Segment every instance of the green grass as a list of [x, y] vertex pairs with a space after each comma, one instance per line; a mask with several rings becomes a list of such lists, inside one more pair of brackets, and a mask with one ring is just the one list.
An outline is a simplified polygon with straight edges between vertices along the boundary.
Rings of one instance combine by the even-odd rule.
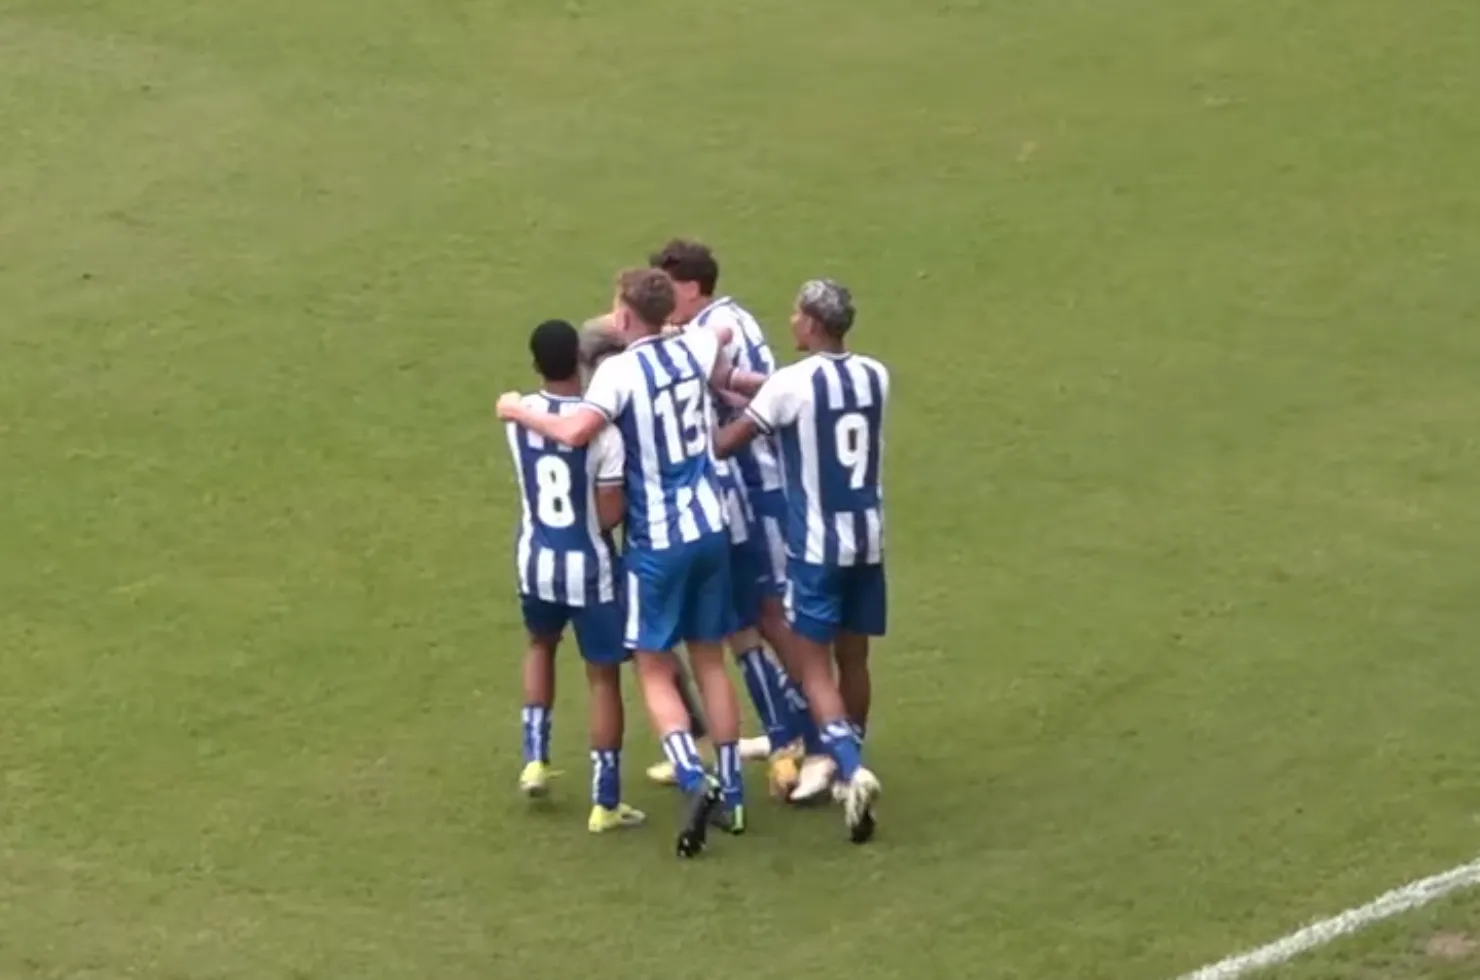
[[1372, 927], [1352, 938], [1321, 949], [1282, 968], [1270, 971], [1263, 980], [1470, 980], [1476, 976], [1480, 950], [1475, 938], [1480, 925], [1480, 896], [1469, 893]]
[[[1167, 978], [1474, 855], [1480, 798], [1479, 638], [1480, 362], [1480, 7], [1468, 1], [818, 0], [812, 3], [275, 1], [0, 0], [0, 916], [0, 976], [24, 978], [479, 978], [513, 976]], [[790, 295], [802, 278], [827, 273], [853, 284], [863, 311], [856, 342], [895, 371], [889, 474], [893, 631], [877, 658], [873, 760], [889, 792], [876, 846], [849, 848], [835, 814], [757, 806], [752, 833], [687, 866], [671, 859], [666, 795], [635, 780], [650, 748], [641, 727], [630, 740], [631, 794], [657, 826], [617, 840], [585, 835], [581, 695], [570, 672], [557, 709], [557, 759], [569, 772], [551, 812], [529, 812], [515, 794], [519, 633], [508, 550], [513, 491], [490, 411], [499, 390], [527, 384], [524, 332], [545, 315], [584, 316], [607, 300], [611, 274], [675, 232], [702, 235], [721, 251], [727, 286], [762, 315], [779, 343]], [[1393, 976], [1460, 976], [1424, 959]]]

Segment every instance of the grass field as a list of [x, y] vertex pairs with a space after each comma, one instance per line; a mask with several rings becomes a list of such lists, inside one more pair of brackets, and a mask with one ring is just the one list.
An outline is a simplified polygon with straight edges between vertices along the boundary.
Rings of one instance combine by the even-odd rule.
[[[733, 4], [374, 0], [0, 0], [0, 978], [79, 978], [900, 977], [1164, 980], [1480, 852], [1480, 425], [1480, 6], [1469, 0], [1042, 0], [742, 0]], [[764, 317], [779, 343], [795, 285], [820, 273], [852, 283], [862, 310], [856, 345], [890, 362], [896, 379], [889, 462], [893, 631], [878, 656], [871, 757], [888, 791], [876, 845], [848, 847], [836, 812], [756, 807], [753, 833], [685, 866], [672, 859], [666, 794], [636, 781], [650, 746], [640, 726], [628, 743], [630, 793], [657, 825], [620, 839], [586, 835], [582, 702], [571, 672], [557, 711], [556, 756], [568, 775], [548, 813], [516, 797], [519, 624], [511, 593], [512, 484], [490, 413], [498, 391], [528, 384], [523, 337], [539, 318], [584, 316], [607, 302], [611, 274], [675, 232], [702, 236], [721, 252], [726, 286]], [[1480, 958], [1428, 937], [1480, 930], [1480, 904], [1463, 897], [1275, 972], [1292, 980], [1475, 977]]]

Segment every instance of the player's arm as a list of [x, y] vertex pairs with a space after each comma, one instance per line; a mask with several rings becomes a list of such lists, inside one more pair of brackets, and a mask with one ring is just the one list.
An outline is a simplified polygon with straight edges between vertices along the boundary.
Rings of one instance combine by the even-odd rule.
[[715, 436], [714, 447], [715, 454], [722, 459], [728, 458], [749, 443], [762, 432], [756, 421], [747, 414], [723, 426]]
[[622, 482], [611, 484], [598, 484], [595, 493], [596, 506], [601, 529], [605, 531], [611, 530], [622, 524], [625, 516], [625, 495]]
[[523, 404], [521, 395], [516, 392], [507, 392], [498, 399], [496, 410], [499, 418], [516, 424], [560, 444], [574, 448], [585, 447], [608, 423], [608, 418], [596, 409], [581, 404], [573, 414], [556, 415], [534, 410]]
[[715, 440], [715, 453], [722, 458], [727, 458], [761, 434], [768, 435], [796, 419], [798, 396], [794, 390], [793, 373], [784, 369], [764, 380], [742, 416], [723, 427], [717, 434]]
[[[728, 350], [727, 341], [721, 340], [710, 375], [711, 386], [720, 391], [729, 391], [745, 397], [754, 396], [766, 380], [767, 376], [759, 373], [742, 370], [736, 367], [733, 359]], [[728, 333], [731, 328], [721, 327], [716, 330], [717, 337]]]
[[610, 530], [621, 524], [625, 515], [625, 496], [623, 486], [625, 458], [625, 448], [620, 432], [614, 427], [608, 427], [597, 436], [590, 451], [595, 458], [595, 500], [599, 522], [602, 530]]

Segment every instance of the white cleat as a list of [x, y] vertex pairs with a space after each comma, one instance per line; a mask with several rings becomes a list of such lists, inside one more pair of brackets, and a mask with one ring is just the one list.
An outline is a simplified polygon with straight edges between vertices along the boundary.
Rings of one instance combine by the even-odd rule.
[[768, 737], [763, 735], [749, 738], [741, 738], [738, 743], [738, 752], [742, 760], [750, 762], [767, 760], [771, 754], [771, 746]]
[[860, 767], [855, 773], [851, 781], [844, 785], [842, 797], [846, 824], [852, 843], [864, 843], [871, 839], [875, 830], [874, 806], [882, 791], [881, 783], [870, 770]]
[[791, 802], [798, 803], [812, 802], [828, 793], [832, 786], [836, 770], [836, 764], [831, 757], [824, 755], [818, 756], [807, 756], [802, 763], [796, 787], [792, 791], [789, 798]]

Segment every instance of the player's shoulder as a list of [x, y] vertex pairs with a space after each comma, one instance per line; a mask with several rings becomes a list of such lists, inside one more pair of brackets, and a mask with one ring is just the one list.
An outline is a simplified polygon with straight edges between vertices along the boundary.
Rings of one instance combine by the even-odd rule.
[[736, 326], [746, 314], [744, 309], [729, 296], [723, 296], [713, 301], [696, 315], [691, 324], [698, 327], [712, 328], [720, 326]]
[[717, 355], [720, 344], [716, 331], [720, 325], [713, 325], [706, 327], [692, 326], [670, 340], [681, 344], [703, 361], [712, 361]]
[[879, 375], [881, 379], [887, 382], [890, 373], [888, 367], [882, 361], [875, 357], [863, 354], [852, 354], [853, 358], [862, 366], [867, 370], [873, 371]]

